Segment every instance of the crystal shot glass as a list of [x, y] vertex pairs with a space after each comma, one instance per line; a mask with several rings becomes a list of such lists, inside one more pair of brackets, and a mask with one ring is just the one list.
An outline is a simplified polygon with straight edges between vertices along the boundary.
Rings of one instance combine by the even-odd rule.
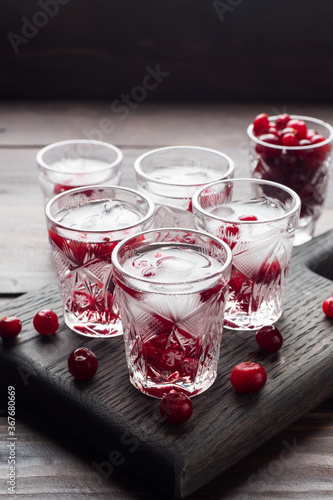
[[192, 212], [192, 196], [197, 189], [211, 182], [226, 178], [233, 178], [234, 168], [234, 162], [224, 153], [214, 150], [200, 147], [188, 146], [173, 146], [150, 151], [137, 158], [134, 165], [138, 190], [151, 198], [155, 205], [154, 227], [182, 227], [195, 228], [194, 220]]
[[230, 249], [225, 243], [211, 235], [195, 230], [171, 228], [141, 232], [138, 236], [127, 238], [117, 245], [112, 255], [114, 278], [116, 286], [115, 293], [121, 312], [127, 361], [131, 383], [139, 390], [148, 395], [159, 398], [172, 391], [179, 391], [191, 396], [197, 395], [211, 386], [216, 378], [223, 324], [224, 310], [227, 298], [232, 256]]
[[112, 274], [111, 255], [116, 244], [125, 237], [130, 236], [150, 227], [153, 221], [154, 205], [148, 198], [134, 190], [115, 186], [90, 186], [64, 192], [51, 199], [45, 207], [49, 240], [63, 306], [64, 321], [71, 330], [87, 337], [111, 337], [122, 334], [122, 327], [119, 309], [114, 297], [114, 284]]
[[123, 155], [121, 151], [113, 145], [101, 141], [87, 140], [69, 140], [51, 144], [40, 150], [37, 154], [38, 179], [46, 202], [52, 197], [70, 189], [92, 185], [102, 184], [119, 185], [121, 174], [121, 166]]
[[288, 187], [271, 182], [251, 178], [226, 180], [214, 183], [196, 192], [193, 198], [193, 207], [197, 228], [209, 232], [222, 239], [231, 248], [233, 255], [231, 278], [229, 284], [229, 297], [225, 312], [225, 328], [244, 330], [258, 329], [263, 326], [273, 324], [281, 317], [283, 310], [283, 300], [295, 234], [298, 224], [300, 208], [300, 200], [297, 194]]
[[[256, 178], [280, 183], [294, 190], [299, 196], [301, 200], [301, 210], [299, 224], [293, 245], [300, 245], [312, 239], [314, 233], [316, 222], [321, 215], [327, 192], [329, 167], [331, 162], [331, 155], [333, 132], [331, 125], [315, 118], [295, 115], [290, 115], [290, 119], [303, 121], [311, 134], [322, 138], [323, 140], [317, 143], [311, 144], [309, 140], [301, 141], [302, 145], [292, 147], [264, 142], [260, 137], [255, 135], [253, 124], [248, 127], [247, 131], [250, 142], [249, 152], [251, 175]], [[273, 124], [278, 116], [270, 116], [269, 121]]]

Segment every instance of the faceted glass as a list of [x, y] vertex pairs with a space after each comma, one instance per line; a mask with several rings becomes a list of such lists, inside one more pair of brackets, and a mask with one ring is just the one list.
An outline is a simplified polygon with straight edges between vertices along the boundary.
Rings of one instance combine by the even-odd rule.
[[111, 255], [114, 248], [121, 239], [150, 227], [152, 223], [154, 210], [152, 202], [134, 190], [112, 186], [91, 186], [65, 192], [51, 199], [46, 207], [47, 226], [54, 264], [57, 274], [65, 322], [71, 329], [82, 335], [93, 337], [107, 337], [123, 334], [118, 305], [114, 297], [114, 284], [112, 276]]
[[300, 200], [297, 194], [285, 186], [274, 183], [252, 179], [232, 179], [212, 184], [197, 192], [193, 198], [193, 208], [197, 227], [201, 230], [205, 230], [220, 238], [229, 245], [233, 254], [232, 272], [229, 287], [229, 298], [225, 313], [225, 327], [233, 329], [256, 329], [276, 322], [283, 313], [283, 300], [295, 233], [298, 223], [300, 207]]
[[[315, 132], [325, 138], [323, 142], [302, 146], [288, 147], [265, 143], [253, 134], [253, 125], [249, 126], [247, 132], [250, 139], [250, 146], [249, 150], [251, 174], [254, 178], [277, 182], [290, 188], [298, 194], [301, 200], [301, 209], [298, 229], [295, 236], [294, 245], [301, 245], [313, 237], [316, 222], [320, 216], [327, 192], [329, 167], [331, 162], [331, 154], [333, 135], [333, 129], [329, 124], [317, 119], [305, 116], [291, 115], [290, 118], [304, 121], [308, 130]], [[272, 115], [269, 120], [273, 122], [278, 118]]]
[[40, 150], [37, 155], [38, 178], [44, 195], [45, 203], [52, 197], [70, 189], [91, 185], [102, 184], [118, 185], [120, 181], [120, 177], [121, 173], [120, 169], [123, 156], [121, 151], [113, 145], [101, 141], [85, 140], [69, 140], [51, 144]]
[[150, 151], [137, 158], [134, 165], [138, 190], [151, 198], [155, 205], [154, 227], [182, 227], [195, 228], [191, 200], [194, 193], [197, 189], [211, 182], [226, 178], [233, 178], [234, 164], [229, 157], [218, 151], [206, 148], [190, 146], [173, 146]]
[[193, 230], [181, 229], [162, 229], [140, 233], [137, 237], [128, 238], [117, 245], [112, 256], [116, 287], [115, 291], [122, 317], [126, 354], [130, 380], [134, 386], [144, 393], [159, 398], [171, 391], [175, 390], [183, 392], [190, 396], [196, 395], [210, 387], [216, 378], [222, 332], [224, 311], [227, 297], [231, 265], [231, 251], [224, 243], [210, 235]]

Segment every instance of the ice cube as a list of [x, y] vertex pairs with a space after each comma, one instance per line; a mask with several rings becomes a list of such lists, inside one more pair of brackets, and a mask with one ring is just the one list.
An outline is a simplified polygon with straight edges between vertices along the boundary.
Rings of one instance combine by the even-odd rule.
[[215, 207], [211, 212], [212, 215], [225, 219], [237, 220], [236, 216], [235, 215], [235, 211], [232, 207], [228, 206], [220, 205], [222, 206]]
[[172, 282], [176, 277], [177, 281], [182, 278], [187, 278], [191, 276], [195, 271], [197, 266], [195, 262], [178, 257], [174, 256], [165, 256], [160, 259], [156, 262], [156, 266], [159, 278], [168, 281], [168, 277]]

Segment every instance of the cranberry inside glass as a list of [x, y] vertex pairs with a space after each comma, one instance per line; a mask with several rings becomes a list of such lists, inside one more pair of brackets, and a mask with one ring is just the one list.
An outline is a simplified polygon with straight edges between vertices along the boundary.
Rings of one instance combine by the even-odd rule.
[[296, 246], [310, 240], [313, 236], [316, 222], [321, 214], [327, 191], [328, 179], [328, 171], [331, 160], [331, 151], [333, 135], [333, 129], [329, 124], [317, 119], [303, 116], [283, 114], [269, 117], [262, 112], [248, 128], [247, 132], [251, 142], [250, 147], [250, 163], [252, 176], [256, 178], [281, 183], [291, 188], [300, 196], [301, 202], [300, 220], [294, 243]]

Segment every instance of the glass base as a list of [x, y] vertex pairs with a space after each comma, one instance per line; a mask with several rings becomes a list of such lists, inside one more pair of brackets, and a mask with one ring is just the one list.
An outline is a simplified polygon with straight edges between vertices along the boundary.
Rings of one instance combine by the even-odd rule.
[[146, 395], [160, 399], [165, 395], [171, 392], [180, 392], [190, 397], [195, 396], [207, 390], [214, 382], [216, 378], [216, 371], [206, 375], [204, 382], [200, 381], [200, 383], [193, 382], [177, 383], [156, 383], [148, 381], [141, 381], [134, 375], [132, 378], [130, 375], [130, 381], [134, 386], [137, 389]]
[[66, 325], [72, 330], [76, 333], [82, 336], [92, 338], [108, 338], [122, 335], [123, 331], [122, 324], [120, 319], [110, 324], [106, 324], [89, 322], [85, 322], [79, 321], [73, 314], [64, 313], [64, 320]]
[[258, 313], [253, 313], [252, 315], [242, 314], [228, 314], [226, 311], [224, 318], [224, 329], [233, 330], [241, 330], [245, 331], [252, 330], [257, 330], [263, 327], [275, 324], [280, 318], [283, 312], [281, 311], [277, 313], [269, 310], [271, 308], [267, 304], [267, 310], [262, 311]]

